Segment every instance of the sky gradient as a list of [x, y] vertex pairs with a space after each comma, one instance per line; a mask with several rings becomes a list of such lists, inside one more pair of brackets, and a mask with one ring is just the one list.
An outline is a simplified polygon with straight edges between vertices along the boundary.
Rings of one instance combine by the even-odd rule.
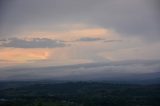
[[[104, 63], [114, 61], [144, 60], [160, 60], [160, 35], [159, 13], [158, 0], [1, 0], [0, 7], [0, 70], [8, 69], [15, 67], [38, 67], [58, 66], [78, 64], [93, 63]], [[4, 73], [5, 74], [0, 76], [1, 78], [9, 75]]]

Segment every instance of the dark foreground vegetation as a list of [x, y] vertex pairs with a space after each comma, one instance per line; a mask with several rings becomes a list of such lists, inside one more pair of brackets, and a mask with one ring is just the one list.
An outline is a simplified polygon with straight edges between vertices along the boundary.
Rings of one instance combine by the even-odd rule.
[[149, 85], [131, 84], [105, 83], [107, 82], [49, 82], [45, 81], [47, 82], [0, 82], [0, 106], [160, 106], [160, 84]]

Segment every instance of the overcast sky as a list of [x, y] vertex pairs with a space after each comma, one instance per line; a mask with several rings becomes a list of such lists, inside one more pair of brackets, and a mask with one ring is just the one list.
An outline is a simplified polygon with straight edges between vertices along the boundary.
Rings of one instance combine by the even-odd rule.
[[158, 0], [0, 0], [0, 66], [1, 70], [4, 68], [25, 66], [30, 67], [36, 67], [59, 66], [86, 63], [100, 63], [114, 61], [143, 60], [160, 60], [160, 25], [159, 20], [160, 16], [159, 11], [159, 4]]

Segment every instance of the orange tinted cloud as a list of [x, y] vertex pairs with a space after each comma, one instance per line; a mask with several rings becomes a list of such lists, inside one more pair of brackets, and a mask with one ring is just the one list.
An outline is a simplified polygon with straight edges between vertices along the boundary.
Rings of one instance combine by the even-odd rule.
[[64, 30], [57, 31], [47, 32], [40, 32], [38, 31], [32, 32], [28, 34], [24, 34], [23, 38], [29, 39], [34, 38], [46, 38], [53, 39], [66, 40], [70, 41], [71, 40], [75, 40], [83, 37], [104, 38], [114, 34], [114, 32], [112, 30], [98, 27], [96, 28], [82, 27], [78, 27], [72, 28], [71, 26], [71, 29], [66, 28], [66, 30], [64, 27]]
[[[53, 64], [51, 65], [58, 64], [68, 64], [83, 63], [92, 62], [92, 59], [85, 57], [91, 53], [95, 53], [101, 49], [106, 48], [106, 44], [105, 46], [102, 42], [68, 42], [73, 46], [70, 46], [62, 48], [47, 49], [43, 48], [40, 49], [36, 48], [29, 48], [25, 49], [21, 48], [11, 48], [1, 49], [0, 56], [0, 60], [3, 60], [0, 62], [6, 61], [7, 64], [12, 63], [18, 64], [19, 63], [29, 63], [32, 61], [36, 62], [36, 64], [40, 63], [47, 64]], [[76, 41], [77, 39], [84, 38], [95, 38], [110, 39], [114, 38], [115, 34], [115, 32], [109, 29], [107, 29], [99, 27], [91, 27], [79, 24], [77, 25], [73, 25], [71, 26], [67, 25], [63, 25], [61, 30], [45, 31], [40, 32], [38, 31], [34, 31], [30, 33], [27, 34], [27, 33], [20, 35], [22, 36], [17, 36], [18, 38], [23, 39], [27, 41], [32, 41], [34, 37], [35, 38], [44, 38], [60, 40], [67, 41]], [[84, 50], [88, 51], [90, 50], [94, 52], [88, 52], [88, 54], [84, 52], [82, 53], [78, 53], [78, 51], [86, 51]], [[40, 60], [47, 60], [45, 61], [38, 61]], [[74, 43], [73, 45], [71, 44]]]
[[30, 61], [43, 60], [48, 59], [49, 55], [49, 51], [48, 51], [44, 49], [45, 50], [37, 49], [2, 49], [0, 53], [0, 60], [6, 62], [4, 61], [8, 62], [23, 63], [28, 62], [26, 61]]

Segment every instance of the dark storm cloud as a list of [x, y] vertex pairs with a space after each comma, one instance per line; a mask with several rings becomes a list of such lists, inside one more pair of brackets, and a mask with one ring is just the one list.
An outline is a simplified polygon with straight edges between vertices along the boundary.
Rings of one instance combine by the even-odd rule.
[[156, 4], [157, 0], [44, 0], [26, 0], [28, 1], [20, 0], [15, 0], [11, 2], [6, 2], [2, 0], [4, 5], [1, 11], [1, 17], [0, 21], [1, 25], [1, 34], [0, 36], [4, 36], [9, 35], [7, 36], [15, 35], [11, 33], [21, 29], [50, 30], [54, 30], [50, 26], [62, 23], [66, 23], [87, 22], [87, 24], [95, 25], [100, 26], [106, 28], [110, 28], [122, 34], [122, 36], [139, 36], [151, 40], [159, 40], [160, 38], [159, 33], [160, 35], [159, 28], [159, 21], [157, 17], [159, 17], [159, 12]]
[[55, 40], [44, 38], [35, 38], [30, 40], [26, 40], [17, 38], [10, 38], [7, 40], [2, 41], [2, 44], [1, 42], [0, 47], [6, 47], [21, 48], [52, 48], [61, 47], [68, 46], [62, 42], [64, 41]]

